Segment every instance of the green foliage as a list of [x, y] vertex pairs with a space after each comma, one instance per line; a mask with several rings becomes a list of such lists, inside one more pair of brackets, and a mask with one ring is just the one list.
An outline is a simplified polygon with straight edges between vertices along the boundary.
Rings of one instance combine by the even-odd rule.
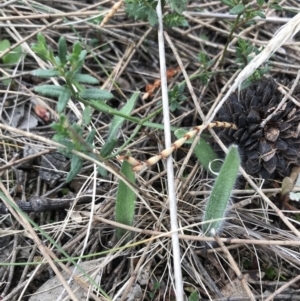
[[155, 300], [156, 294], [157, 296], [157, 291], [160, 289], [161, 285], [159, 282], [155, 282], [153, 285], [153, 286], [152, 290], [148, 293], [150, 300]]
[[265, 272], [265, 276], [268, 280], [272, 280], [273, 281], [278, 279], [278, 278], [283, 281], [286, 281], [286, 277], [281, 273], [280, 275], [279, 272], [279, 271], [273, 267], [268, 267], [264, 270]]
[[[13, 49], [11, 49], [8, 53], [4, 55], [1, 59], [4, 64], [10, 65], [14, 65], [18, 63], [22, 55], [22, 47], [20, 46], [18, 46]], [[10, 41], [6, 39], [0, 41], [0, 54], [5, 51], [11, 47]], [[9, 85], [11, 81], [10, 79], [1, 80], [4, 85]]]
[[83, 89], [79, 94], [80, 97], [84, 99], [102, 100], [108, 100], [112, 98], [113, 98], [113, 94], [105, 90], [99, 89]]
[[229, 149], [228, 153], [225, 158], [224, 162], [217, 177], [210, 196], [204, 213], [203, 226], [203, 232], [207, 235], [211, 235], [211, 230], [213, 229], [217, 232], [220, 230], [223, 218], [225, 214], [227, 205], [230, 198], [231, 192], [233, 188], [237, 178], [240, 162], [240, 157], [238, 152], [238, 148], [236, 145], [232, 145]]
[[[105, 158], [110, 155], [113, 150], [117, 144], [118, 140], [119, 132], [125, 119], [124, 117], [119, 116], [115, 116], [112, 121], [109, 130], [109, 134], [107, 139], [100, 152], [100, 155], [104, 158]], [[139, 92], [135, 92], [125, 105], [121, 108], [119, 112], [125, 115], [130, 115], [134, 107], [139, 95]], [[102, 176], [106, 176], [106, 172], [103, 168], [99, 167], [98, 171]]]
[[[132, 226], [133, 222], [135, 207], [136, 196], [134, 192], [128, 187], [126, 183], [120, 180], [118, 187], [116, 201], [116, 207], [115, 211], [116, 221], [125, 225]], [[130, 183], [135, 183], [135, 175], [130, 164], [126, 161], [124, 161], [121, 169], [121, 173]], [[116, 233], [117, 241], [121, 239], [127, 231], [121, 228], [116, 228]]]
[[66, 148], [59, 151], [71, 159], [71, 166], [65, 182], [69, 182], [73, 180], [81, 170], [83, 163], [82, 158], [72, 153], [73, 149], [74, 150], [84, 153], [89, 156], [94, 157], [93, 150], [93, 143], [95, 135], [95, 130], [91, 130], [85, 139], [82, 136], [82, 127], [75, 123], [70, 125], [68, 120], [66, 116], [62, 114], [58, 122], [51, 125], [51, 126], [57, 133], [53, 136], [53, 140], [65, 146]]
[[196, 290], [192, 292], [188, 299], [188, 301], [199, 301], [200, 299], [199, 300], [199, 295], [197, 291]]
[[163, 18], [163, 23], [168, 27], [180, 27], [178, 26], [184, 27], [188, 27], [189, 25], [185, 17], [181, 15], [178, 13], [172, 13], [165, 15]]
[[[218, 160], [218, 156], [215, 153], [211, 147], [204, 139], [200, 137], [200, 138], [193, 151], [193, 152], [203, 167], [213, 175], [214, 175], [214, 172], [218, 172], [220, 169], [220, 161]], [[183, 137], [188, 131], [181, 129], [177, 129], [174, 133], [177, 139], [179, 139]], [[193, 141], [193, 139], [189, 139], [184, 143], [191, 144]]]
[[124, 0], [125, 8], [125, 12], [130, 16], [136, 18], [134, 19], [148, 20], [151, 26], [157, 25], [158, 21], [156, 12], [157, 0]]
[[[152, 27], [158, 23], [158, 19], [156, 9], [158, 1], [156, 0], [124, 0], [125, 7], [125, 11], [128, 15], [137, 19], [144, 20], [148, 20], [148, 21]], [[163, 21], [165, 25], [170, 27], [179, 26], [188, 26], [188, 22], [186, 20], [181, 14], [185, 9], [187, 4], [187, 0], [167, 0], [162, 3], [169, 5], [171, 8], [172, 12], [164, 16]]]
[[[21, 46], [17, 46], [8, 53], [3, 56], [2, 59], [3, 63], [6, 64], [16, 64], [20, 59], [22, 55], [22, 50]], [[11, 47], [9, 40], [5, 39], [0, 41], [0, 53], [4, 51], [5, 51]]]
[[174, 112], [175, 110], [180, 108], [182, 102], [183, 102], [188, 98], [183, 94], [185, 87], [185, 83], [181, 83], [183, 84], [175, 85], [174, 88], [172, 90], [168, 91], [168, 93], [170, 108], [171, 112]]
[[[231, 41], [233, 37], [233, 33], [238, 29], [244, 26], [248, 26], [252, 23], [255, 17], [259, 17], [265, 19], [265, 12], [271, 8], [280, 9], [282, 8], [277, 4], [279, 0], [269, 1], [265, 2], [264, 0], [249, 1], [241, 0], [221, 0], [221, 2], [229, 7], [229, 13], [236, 15], [236, 18], [232, 24], [230, 33], [223, 52], [220, 65], [222, 64], [226, 55], [228, 46]], [[236, 61], [240, 68], [244, 68], [252, 59], [255, 53], [256, 55], [262, 50], [259, 50], [255, 47], [251, 45], [249, 41], [239, 39], [238, 45], [236, 48], [236, 53], [237, 57]], [[267, 66], [258, 69], [256, 73], [251, 77], [247, 79], [242, 88], [249, 86], [254, 80], [260, 79], [263, 74], [269, 71], [269, 69]]]
[[53, 66], [53, 67], [47, 70], [37, 69], [32, 72], [33, 75], [45, 78], [57, 76], [64, 78], [66, 84], [62, 86], [48, 85], [42, 85], [35, 88], [36, 92], [45, 95], [58, 98], [57, 109], [58, 113], [63, 112], [70, 98], [78, 96], [74, 89], [74, 86], [81, 90], [80, 92], [83, 96], [79, 95], [79, 96], [89, 100], [89, 97], [96, 99], [109, 99], [113, 97], [110, 92], [98, 89], [85, 89], [81, 87], [80, 83], [91, 84], [98, 84], [99, 82], [96, 78], [86, 74], [82, 74], [81, 71], [86, 55], [86, 50], [82, 50], [79, 42], [74, 43], [71, 54], [68, 53], [66, 39], [62, 36], [58, 43], [58, 56], [55, 56], [53, 50], [48, 47], [45, 37], [40, 32], [37, 37], [38, 41], [37, 43], [32, 45], [33, 51], [43, 59], [50, 62]]
[[243, 13], [245, 9], [245, 5], [242, 3], [240, 3], [231, 8], [229, 12], [231, 13], [229, 14], [233, 14], [235, 15]]
[[[242, 69], [249, 64], [254, 57], [258, 54], [259, 54], [261, 50], [260, 50], [249, 42], [248, 40], [244, 40], [240, 38], [239, 37], [238, 42], [236, 48], [236, 59], [235, 61], [241, 70]], [[266, 73], [271, 69], [267, 63], [265, 66], [259, 68], [243, 83], [242, 88], [245, 88], [249, 86], [253, 81], [258, 80]]]

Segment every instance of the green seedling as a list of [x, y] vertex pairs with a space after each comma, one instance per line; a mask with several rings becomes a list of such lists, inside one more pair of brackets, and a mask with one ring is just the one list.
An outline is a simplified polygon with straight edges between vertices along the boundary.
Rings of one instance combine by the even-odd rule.
[[[156, 0], [124, 0], [125, 10], [128, 15], [137, 19], [143, 20], [147, 20], [151, 26], [155, 26], [158, 22], [158, 18], [157, 16], [156, 9], [158, 1]], [[169, 5], [172, 12], [164, 15], [163, 21], [165, 25], [169, 27], [180, 26], [188, 26], [188, 22], [181, 13], [185, 10], [187, 4], [187, 0], [165, 0], [163, 5]]]

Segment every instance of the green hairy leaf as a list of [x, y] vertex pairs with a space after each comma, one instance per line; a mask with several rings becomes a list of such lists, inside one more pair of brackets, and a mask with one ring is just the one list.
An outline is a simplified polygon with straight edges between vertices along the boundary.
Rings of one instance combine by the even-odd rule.
[[64, 87], [53, 85], [42, 85], [34, 88], [34, 91], [40, 94], [47, 96], [54, 97], [58, 97], [63, 93], [64, 93], [66, 88]]
[[71, 91], [67, 88], [65, 88], [63, 92], [59, 95], [58, 103], [57, 104], [57, 109], [58, 113], [61, 113], [65, 108], [71, 96]]
[[74, 80], [80, 83], [93, 84], [99, 84], [99, 83], [98, 79], [90, 75], [86, 74], [78, 74], [78, 73], [73, 75], [73, 80]]
[[213, 229], [217, 232], [221, 229], [222, 220], [225, 215], [227, 205], [231, 195], [232, 190], [236, 181], [240, 164], [240, 157], [238, 152], [238, 148], [236, 145], [232, 145], [229, 149], [228, 153], [225, 158], [224, 162], [217, 177], [210, 196], [204, 213], [204, 217], [203, 221], [204, 223], [202, 228], [205, 235], [211, 235], [211, 230]]
[[97, 100], [106, 100], [110, 99], [114, 97], [113, 94], [108, 91], [100, 89], [83, 89], [78, 95], [84, 99], [92, 100], [90, 99]]
[[59, 71], [55, 68], [50, 68], [52, 69], [36, 69], [31, 72], [32, 75], [39, 77], [46, 78], [55, 77], [60, 75]]

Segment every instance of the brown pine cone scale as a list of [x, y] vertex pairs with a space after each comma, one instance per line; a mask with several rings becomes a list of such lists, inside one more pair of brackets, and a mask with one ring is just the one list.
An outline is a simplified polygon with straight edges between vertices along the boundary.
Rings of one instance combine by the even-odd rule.
[[[239, 98], [237, 93], [232, 94], [227, 100], [216, 116], [216, 120], [231, 122], [237, 124], [238, 130], [228, 129], [221, 129], [217, 130], [217, 134], [226, 146], [235, 143], [240, 147], [243, 166], [248, 174], [255, 176], [259, 175], [265, 179], [273, 178], [277, 176], [286, 176], [290, 174], [293, 165], [300, 165], [300, 109], [292, 101], [287, 100], [283, 106], [278, 110], [278, 105], [284, 96], [277, 89], [277, 84], [273, 79], [269, 78], [252, 83], [248, 88], [241, 91]], [[298, 85], [292, 95], [296, 99], [300, 100], [300, 85]], [[214, 148], [218, 152], [222, 149], [214, 142]], [[268, 119], [267, 123], [264, 119]]]

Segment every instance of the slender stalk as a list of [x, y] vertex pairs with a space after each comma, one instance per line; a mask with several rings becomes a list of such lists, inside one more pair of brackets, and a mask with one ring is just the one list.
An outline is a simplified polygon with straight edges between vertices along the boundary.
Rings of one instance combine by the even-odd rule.
[[[169, 200], [170, 214], [172, 237], [173, 260], [174, 272], [176, 295], [176, 301], [183, 301], [184, 299], [183, 285], [181, 267], [180, 249], [178, 233], [177, 212], [177, 206], [176, 201], [174, 171], [173, 165], [172, 156], [167, 157], [167, 170], [168, 186]], [[165, 53], [163, 31], [162, 13], [161, 0], [158, 0], [157, 9], [156, 7], [158, 18], [158, 37], [159, 51], [160, 63], [161, 81], [162, 95], [163, 109], [164, 123], [165, 145], [166, 148], [170, 148], [172, 144], [171, 143], [171, 135], [169, 110], [169, 106], [167, 86], [166, 68]]]

